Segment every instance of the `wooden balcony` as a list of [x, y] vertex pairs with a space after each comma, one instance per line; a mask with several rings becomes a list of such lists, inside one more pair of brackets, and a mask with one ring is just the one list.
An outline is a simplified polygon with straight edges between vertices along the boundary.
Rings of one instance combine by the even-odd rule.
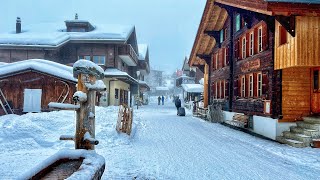
[[129, 66], [137, 66], [138, 62], [138, 57], [136, 53], [130, 44], [126, 44], [128, 45], [121, 46], [119, 49], [118, 54], [119, 52], [119, 57]]

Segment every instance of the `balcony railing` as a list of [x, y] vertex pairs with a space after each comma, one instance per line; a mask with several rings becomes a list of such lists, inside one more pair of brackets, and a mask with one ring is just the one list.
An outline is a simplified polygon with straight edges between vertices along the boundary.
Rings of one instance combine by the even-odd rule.
[[138, 57], [135, 51], [130, 44], [126, 44], [128, 45], [121, 46], [119, 49], [119, 57], [129, 66], [137, 66], [138, 62]]

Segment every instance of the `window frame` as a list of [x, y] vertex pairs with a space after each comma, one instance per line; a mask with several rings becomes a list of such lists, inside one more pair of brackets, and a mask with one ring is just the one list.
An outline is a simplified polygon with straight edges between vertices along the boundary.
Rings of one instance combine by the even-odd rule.
[[262, 52], [263, 50], [263, 30], [261, 25], [258, 29], [258, 44], [257, 49], [258, 47], [257, 51], [259, 52]]
[[238, 12], [238, 14], [236, 14], [235, 19], [235, 24], [236, 22], [235, 26], [235, 30], [236, 32], [240, 30], [241, 28], [241, 16]]
[[249, 46], [249, 55], [252, 56], [254, 55], [254, 31], [252, 31], [249, 35], [250, 39]]
[[250, 97], [254, 97], [254, 79], [253, 74], [249, 74], [248, 76], [249, 78], [249, 82], [248, 87], [249, 85], [248, 92], [248, 96]]
[[242, 49], [242, 53], [241, 51], [242, 54], [241, 55], [242, 59], [245, 59], [246, 57], [246, 40], [247, 42], [246, 37], [245, 35], [242, 39], [242, 43], [241, 41], [242, 45], [241, 44]]
[[241, 97], [245, 97], [245, 93], [246, 81], [245, 75], [244, 75], [240, 77], [241, 79]]
[[218, 64], [219, 62], [218, 57], [219, 53], [217, 51], [215, 61], [215, 67], [216, 71], [218, 68]]
[[[83, 59], [87, 60], [91, 61], [91, 56], [89, 55], [79, 55], [78, 58], [78, 60]], [[82, 57], [84, 58], [81, 58]], [[87, 58], [88, 58], [89, 59], [87, 59]]]
[[[257, 75], [257, 96], [260, 97], [262, 96], [262, 72], [258, 72]], [[260, 81], [259, 79], [260, 76]]]
[[224, 48], [224, 66], [227, 66], [227, 48]]
[[[104, 55], [94, 55], [92, 59], [93, 62], [98, 65], [105, 65], [106, 61], [106, 56]], [[95, 61], [95, 57], [98, 57], [98, 63], [96, 62]], [[101, 57], [103, 57], [103, 61], [101, 61]], [[104, 63], [101, 63], [102, 62]]]

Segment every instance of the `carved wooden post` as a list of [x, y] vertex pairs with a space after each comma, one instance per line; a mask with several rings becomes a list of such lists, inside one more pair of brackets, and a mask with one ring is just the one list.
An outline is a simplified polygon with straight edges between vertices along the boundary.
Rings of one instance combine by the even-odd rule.
[[106, 88], [104, 84], [101, 80], [97, 81], [97, 79], [101, 79], [104, 77], [102, 68], [90, 61], [82, 60], [78, 60], [74, 65], [74, 76], [77, 76], [78, 80], [77, 88], [77, 92], [73, 96], [74, 100], [80, 103], [80, 108], [76, 110], [77, 114], [76, 117], [76, 121], [75, 144], [75, 149], [88, 149], [93, 150], [95, 145], [99, 143], [95, 138], [95, 107], [96, 91], [102, 91]]

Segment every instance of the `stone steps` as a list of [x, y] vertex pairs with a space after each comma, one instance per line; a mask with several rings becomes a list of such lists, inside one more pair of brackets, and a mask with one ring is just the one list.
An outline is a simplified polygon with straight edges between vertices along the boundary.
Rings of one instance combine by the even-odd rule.
[[282, 136], [278, 136], [277, 138], [276, 136], [276, 140], [281, 143], [283, 144], [287, 144], [293, 147], [300, 148], [307, 147], [309, 146], [304, 143], [303, 142], [290, 139], [288, 139]]
[[320, 136], [320, 132], [316, 130], [312, 129], [307, 129], [295, 126], [291, 126], [290, 129], [291, 132], [299, 134], [303, 134], [309, 136], [311, 136], [313, 138], [319, 138]]
[[296, 122], [297, 126], [292, 126], [290, 127], [290, 131], [284, 131], [281, 136], [276, 137], [276, 140], [281, 143], [290, 145], [291, 146], [300, 148], [305, 147], [310, 147], [315, 139], [319, 139], [320, 137], [320, 117], [303, 117], [303, 121], [300, 121]]

